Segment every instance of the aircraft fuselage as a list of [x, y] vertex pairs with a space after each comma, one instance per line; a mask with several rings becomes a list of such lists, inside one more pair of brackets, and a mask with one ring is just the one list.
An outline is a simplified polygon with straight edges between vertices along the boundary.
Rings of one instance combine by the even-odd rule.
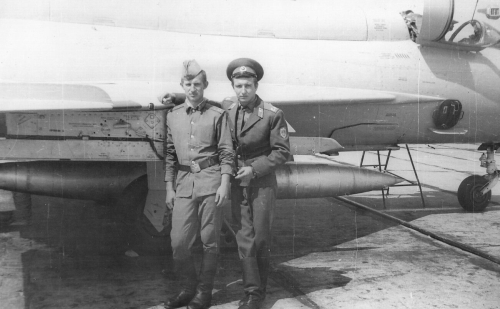
[[[0, 80], [5, 82], [44, 83], [82, 83], [96, 85], [104, 88], [113, 86], [117, 97], [126, 97], [130, 92], [134, 96], [155, 97], [165, 92], [182, 92], [179, 85], [180, 65], [184, 59], [196, 58], [207, 71], [210, 84], [206, 94], [210, 99], [219, 100], [234, 94], [225, 74], [225, 67], [233, 58], [248, 57], [260, 60], [265, 69], [265, 75], [259, 86], [258, 95], [284, 110], [288, 121], [297, 136], [334, 138], [348, 150], [359, 149], [367, 145], [394, 145], [400, 143], [476, 143], [498, 141], [500, 129], [496, 116], [500, 113], [500, 71], [497, 66], [500, 62], [500, 50], [487, 49], [477, 53], [420, 46], [410, 41], [332, 41], [229, 37], [87, 25], [34, 21], [0, 20], [0, 38], [5, 45], [13, 48], [0, 50]], [[317, 93], [335, 93], [340, 88], [363, 91], [379, 91], [437, 97], [458, 100], [462, 103], [463, 117], [451, 131], [435, 133], [432, 116], [440, 102], [407, 102], [396, 100], [389, 102], [353, 101], [331, 104], [327, 95], [322, 96]], [[20, 132], [18, 127], [7, 129], [12, 132]], [[64, 136], [63, 129], [59, 135]]]

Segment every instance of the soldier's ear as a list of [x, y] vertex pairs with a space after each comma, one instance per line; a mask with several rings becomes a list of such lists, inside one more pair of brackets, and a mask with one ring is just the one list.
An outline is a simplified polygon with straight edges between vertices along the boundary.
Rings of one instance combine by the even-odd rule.
[[257, 90], [259, 85], [257, 81], [255, 83], [255, 89]]
[[208, 87], [209, 83], [208, 81], [205, 81], [204, 85], [204, 89], [206, 89]]

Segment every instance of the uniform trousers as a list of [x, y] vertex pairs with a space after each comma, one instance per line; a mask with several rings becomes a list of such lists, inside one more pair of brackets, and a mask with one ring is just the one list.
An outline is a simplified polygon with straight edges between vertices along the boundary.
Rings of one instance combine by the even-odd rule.
[[249, 257], [268, 258], [270, 254], [271, 242], [271, 229], [273, 220], [276, 197], [276, 187], [243, 187], [232, 184], [231, 191], [232, 216], [235, 229], [240, 260]]
[[219, 247], [219, 241], [222, 219], [222, 207], [216, 207], [215, 198], [215, 194], [201, 196], [197, 196], [194, 191], [191, 197], [175, 197], [172, 218], [172, 222], [171, 241], [174, 259], [184, 259], [191, 256], [191, 250], [199, 232], [203, 246], [205, 252], [214, 253], [218, 253]]

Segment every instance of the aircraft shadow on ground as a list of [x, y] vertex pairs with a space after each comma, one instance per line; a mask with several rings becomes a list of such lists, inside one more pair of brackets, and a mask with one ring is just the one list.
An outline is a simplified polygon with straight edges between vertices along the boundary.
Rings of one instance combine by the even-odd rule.
[[[140, 256], [136, 258], [125, 257], [124, 252], [128, 249], [127, 226], [111, 218], [106, 208], [92, 202], [33, 196], [33, 224], [26, 227], [10, 227], [9, 231], [19, 230], [22, 238], [32, 240], [34, 245], [21, 254], [24, 284], [25, 308], [76, 308], [81, 307], [104, 308], [120, 307], [127, 308], [148, 308], [159, 304], [178, 289], [178, 284], [173, 275], [171, 258], [167, 256]], [[263, 308], [271, 308], [278, 299], [294, 297], [309, 307], [316, 307], [301, 296], [319, 290], [343, 287], [351, 280], [340, 271], [320, 267], [304, 269], [288, 266], [281, 263], [312, 253], [335, 251], [335, 246], [398, 224], [367, 216], [333, 201], [322, 199], [302, 200], [279, 200], [276, 207], [273, 228], [272, 270], [268, 286], [269, 294]], [[215, 286], [214, 304], [234, 303], [243, 296], [239, 258], [234, 246], [221, 250], [220, 264]], [[415, 194], [404, 198], [413, 199], [420, 197]], [[428, 215], [419, 213], [412, 216]]]
[[382, 198], [382, 194], [374, 191], [369, 196], [357, 195], [349, 197], [352, 200], [368, 206], [376, 210], [384, 212], [403, 220], [410, 221], [421, 218], [430, 214], [443, 213], [463, 213], [464, 211], [459, 204], [456, 193], [440, 190], [437, 188], [428, 186], [424, 186], [424, 193], [423, 191], [425, 206], [422, 200], [421, 195], [416, 186], [412, 193], [402, 193], [396, 188], [391, 188], [391, 194], [387, 195], [385, 201], [385, 206]]

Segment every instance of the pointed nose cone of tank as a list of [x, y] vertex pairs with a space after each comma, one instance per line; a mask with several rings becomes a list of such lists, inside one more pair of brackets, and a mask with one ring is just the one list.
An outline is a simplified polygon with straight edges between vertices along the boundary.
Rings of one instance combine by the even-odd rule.
[[346, 166], [326, 164], [313, 164], [289, 162], [276, 170], [278, 185], [278, 198], [309, 198], [328, 197], [346, 195], [376, 190], [389, 187], [402, 181], [402, 179], [392, 175], [362, 168]]

